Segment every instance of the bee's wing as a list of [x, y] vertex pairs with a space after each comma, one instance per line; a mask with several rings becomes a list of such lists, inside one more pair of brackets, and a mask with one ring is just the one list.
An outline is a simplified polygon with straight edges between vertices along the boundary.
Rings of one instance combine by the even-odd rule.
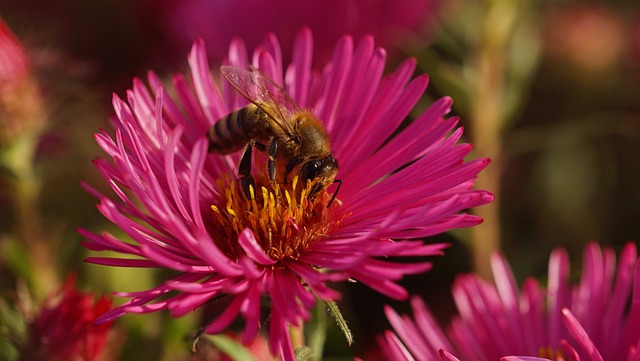
[[262, 110], [289, 136], [293, 135], [294, 131], [286, 120], [289, 112], [300, 109], [293, 99], [287, 94], [283, 88], [278, 85], [271, 79], [257, 69], [250, 67], [248, 70], [232, 66], [222, 66], [220, 69], [222, 74], [239, 93]]

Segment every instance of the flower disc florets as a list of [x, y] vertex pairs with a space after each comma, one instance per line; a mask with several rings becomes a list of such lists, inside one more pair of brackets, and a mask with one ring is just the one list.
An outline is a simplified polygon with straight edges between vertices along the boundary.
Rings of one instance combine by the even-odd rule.
[[254, 177], [257, 182], [257, 193], [252, 187], [250, 199], [240, 190], [236, 182], [228, 179], [218, 179], [217, 184], [224, 193], [222, 203], [211, 206], [213, 216], [211, 230], [217, 246], [229, 257], [236, 260], [245, 254], [238, 242], [239, 235], [246, 229], [251, 229], [257, 242], [267, 255], [276, 262], [288, 261], [298, 261], [314, 242], [322, 240], [340, 224], [340, 218], [332, 217], [333, 210], [340, 205], [334, 204], [332, 209], [326, 207], [332, 197], [325, 191], [312, 198], [307, 197], [314, 184], [311, 180], [303, 187], [296, 176], [291, 183], [271, 182], [262, 171], [258, 176]]

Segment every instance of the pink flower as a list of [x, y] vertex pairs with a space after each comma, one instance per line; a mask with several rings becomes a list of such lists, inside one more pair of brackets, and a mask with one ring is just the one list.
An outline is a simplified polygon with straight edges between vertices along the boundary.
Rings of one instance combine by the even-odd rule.
[[625, 61], [627, 53], [632, 46], [632, 31], [625, 23], [625, 16], [609, 9], [607, 6], [602, 6], [579, 4], [554, 8], [546, 14], [545, 38], [544, 42], [547, 54], [554, 60], [564, 63], [573, 71], [577, 71], [581, 78], [588, 80], [599, 75], [606, 76], [612, 71], [619, 69]]
[[415, 318], [400, 316], [389, 307], [385, 311], [396, 333], [388, 331], [378, 340], [389, 358], [397, 360], [459, 360], [451, 352], [462, 356], [461, 360], [491, 360], [514, 361], [547, 360], [568, 361], [603, 360], [608, 361], [639, 360], [640, 353], [640, 265], [637, 261], [637, 247], [631, 242], [622, 250], [616, 268], [615, 253], [609, 249], [602, 251], [597, 244], [591, 243], [585, 249], [582, 275], [579, 284], [572, 286], [569, 282], [569, 262], [566, 250], [555, 249], [550, 257], [547, 289], [542, 288], [534, 278], [526, 280], [521, 291], [517, 288], [512, 272], [503, 256], [496, 254], [492, 261], [495, 284], [491, 284], [473, 275], [462, 276], [456, 281], [452, 292], [460, 314], [452, 320], [445, 334], [436, 323], [427, 306], [418, 297], [411, 300]]
[[451, 98], [440, 99], [396, 136], [389, 140], [428, 86], [426, 75], [410, 80], [416, 65], [413, 60], [405, 61], [394, 73], [383, 77], [385, 50], [374, 47], [372, 37], [365, 37], [355, 48], [351, 37], [343, 37], [337, 45], [332, 60], [320, 71], [311, 70], [312, 42], [310, 30], [302, 30], [296, 39], [292, 63], [285, 68], [277, 39], [271, 35], [250, 57], [241, 41], [232, 42], [228, 63], [245, 69], [250, 62], [283, 87], [298, 104], [313, 111], [322, 120], [332, 142], [332, 150], [340, 165], [338, 178], [345, 181], [333, 205], [326, 207], [335, 188], [309, 200], [304, 194], [312, 184], [270, 182], [265, 173], [265, 157], [259, 152], [252, 168], [258, 191], [250, 201], [237, 186], [239, 152], [228, 156], [207, 152], [209, 141], [206, 134], [212, 125], [231, 111], [248, 104], [214, 69], [212, 78], [202, 40], [195, 43], [189, 57], [191, 72], [187, 79], [179, 74], [173, 78], [174, 91], [166, 91], [156, 74], [149, 73], [150, 90], [137, 78], [125, 102], [114, 95], [113, 102], [117, 116], [115, 138], [104, 131], [95, 137], [113, 161], [99, 160], [95, 163], [118, 197], [114, 199], [87, 188], [100, 199], [99, 210], [133, 240], [126, 242], [106, 233], [99, 235], [79, 230], [89, 241], [85, 246], [96, 251], [110, 250], [137, 258], [88, 258], [89, 262], [111, 266], [167, 268], [176, 271], [178, 275], [150, 290], [117, 294], [131, 299], [99, 320], [110, 321], [126, 313], [144, 313], [167, 309], [174, 316], [183, 316], [214, 298], [229, 296], [230, 305], [204, 328], [207, 333], [223, 332], [238, 315], [245, 319], [243, 342], [248, 343], [255, 337], [261, 325], [261, 300], [264, 295], [270, 300], [269, 331], [270, 351], [286, 360], [294, 359], [288, 329], [308, 319], [315, 299], [336, 300], [341, 295], [326, 284], [353, 278], [394, 299], [405, 299], [408, 293], [396, 283], [405, 275], [428, 271], [429, 262], [400, 264], [386, 257], [441, 255], [445, 244], [429, 244], [412, 239], [426, 237], [454, 228], [476, 225], [481, 219], [459, 211], [492, 201], [489, 192], [471, 190], [475, 177], [488, 160], [462, 161], [472, 148], [466, 144], [456, 145], [463, 131], [455, 128], [458, 119], [443, 119], [451, 105]]
[[39, 90], [33, 75], [33, 71], [23, 46], [0, 17], [0, 149], [14, 142], [22, 136], [28, 133], [32, 135], [39, 131], [44, 121], [42, 102]]
[[30, 65], [23, 46], [16, 38], [6, 24], [0, 19], [0, 84], [4, 84], [7, 82], [20, 81], [22, 77], [27, 76], [30, 71]]
[[165, 4], [163, 16], [172, 32], [168, 35], [174, 37], [177, 43], [188, 45], [196, 38], [201, 37], [206, 41], [209, 57], [220, 58], [226, 54], [226, 46], [234, 37], [240, 37], [251, 47], [258, 45], [266, 34], [273, 32], [283, 41], [283, 48], [287, 55], [292, 47], [291, 39], [298, 29], [307, 25], [316, 35], [314, 46], [316, 60], [325, 61], [329, 59], [335, 42], [346, 33], [356, 37], [371, 35], [384, 47], [397, 47], [411, 39], [419, 39], [433, 23], [434, 14], [440, 1], [436, 0], [350, 0], [315, 2], [288, 0], [259, 1], [251, 0], [221, 1], [199, 0], [190, 1], [170, 1]]
[[103, 359], [106, 342], [109, 334], [110, 323], [106, 323], [97, 326], [93, 324], [97, 317], [111, 309], [112, 305], [110, 300], [103, 296], [97, 299], [91, 294], [81, 292], [75, 289], [75, 276], [70, 276], [61, 291], [49, 298], [41, 308], [38, 316], [29, 326], [29, 340], [23, 351], [24, 360], [73, 361], [97, 361]]

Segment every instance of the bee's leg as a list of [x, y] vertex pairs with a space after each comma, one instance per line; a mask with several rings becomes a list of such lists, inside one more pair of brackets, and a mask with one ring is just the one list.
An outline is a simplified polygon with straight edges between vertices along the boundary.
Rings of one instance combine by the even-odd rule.
[[268, 167], [268, 171], [269, 177], [271, 181], [275, 182], [276, 178], [276, 159], [278, 148], [278, 141], [276, 137], [274, 137], [270, 143], [269, 148], [268, 157], [269, 155]]
[[196, 332], [192, 338], [192, 345], [191, 352], [194, 353], [197, 351], [196, 346], [200, 338], [204, 333], [205, 329], [205, 327], [200, 327]]
[[267, 146], [259, 142], [254, 141], [254, 145], [259, 151], [264, 152], [267, 148]]
[[251, 187], [255, 191], [255, 183], [253, 178], [251, 174], [252, 150], [254, 145], [254, 141], [250, 141], [247, 145], [243, 154], [240, 161], [238, 172], [239, 172], [242, 188], [244, 192], [247, 199], [251, 199]]
[[284, 178], [286, 183], [288, 183], [289, 179], [289, 175], [295, 166], [296, 166], [301, 163], [301, 158], [299, 157], [295, 157], [291, 159], [290, 159], [287, 164], [285, 168], [285, 174]]
[[289, 175], [295, 166], [296, 166], [301, 163], [301, 158], [299, 157], [293, 157], [287, 164], [285, 170], [285, 175]]

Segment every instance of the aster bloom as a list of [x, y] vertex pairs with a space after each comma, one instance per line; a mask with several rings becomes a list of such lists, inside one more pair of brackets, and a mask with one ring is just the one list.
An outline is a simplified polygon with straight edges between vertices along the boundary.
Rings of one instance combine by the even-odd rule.
[[631, 41], [630, 32], [625, 23], [624, 16], [613, 11], [607, 7], [582, 4], [557, 8], [547, 14], [547, 24], [545, 37], [546, 51], [551, 57], [566, 63], [574, 70], [591, 76], [603, 74], [608, 74], [619, 67], [623, 63]]
[[569, 361], [622, 361], [640, 360], [640, 265], [637, 261], [637, 248], [630, 242], [621, 252], [616, 266], [615, 253], [610, 249], [602, 249], [594, 242], [585, 247], [582, 274], [578, 285], [569, 284], [569, 264], [567, 252], [562, 249], [555, 249], [550, 257], [547, 289], [542, 288], [533, 277], [524, 282], [521, 292], [517, 287], [512, 272], [503, 256], [496, 254], [492, 261], [495, 284], [491, 284], [473, 275], [462, 276], [455, 283], [452, 291], [459, 313], [452, 321], [446, 333], [438, 326], [427, 306], [418, 297], [411, 300], [414, 317], [400, 316], [389, 307], [385, 311], [396, 333], [388, 331], [378, 339], [384, 351], [392, 360], [459, 360], [483, 360], [523, 361], [544, 360]]
[[39, 90], [33, 76], [33, 70], [29, 61], [24, 47], [0, 17], [0, 148], [14, 141], [26, 132], [38, 130], [43, 120], [42, 107]]
[[314, 59], [324, 61], [330, 58], [335, 42], [346, 33], [358, 37], [372, 34], [378, 43], [386, 47], [396, 47], [409, 38], [418, 38], [428, 31], [427, 26], [432, 25], [440, 0], [355, 0], [320, 2], [304, 2], [293, 0], [278, 0], [266, 1], [244, 0], [229, 1], [217, 0], [167, 1], [161, 9], [167, 29], [171, 29], [169, 36], [174, 38], [176, 43], [190, 45], [195, 37], [203, 37], [207, 44], [208, 55], [214, 57], [222, 57], [227, 53], [226, 45], [235, 37], [241, 37], [251, 47], [256, 46], [267, 33], [274, 32], [282, 40], [285, 51], [291, 49], [291, 40], [300, 27], [307, 26], [317, 35], [314, 44]]
[[109, 334], [110, 324], [94, 325], [96, 318], [112, 308], [111, 301], [104, 296], [97, 298], [92, 294], [79, 291], [75, 289], [75, 276], [70, 276], [60, 291], [47, 299], [36, 318], [28, 327], [29, 339], [23, 351], [23, 359], [34, 360], [67, 361], [97, 361], [103, 359], [105, 347]]
[[24, 48], [20, 42], [18, 41], [9, 28], [3, 21], [0, 21], [0, 81], [1, 83], [18, 80], [22, 77], [26, 77], [30, 70], [30, 66]]
[[[341, 296], [326, 283], [354, 279], [394, 299], [405, 299], [408, 293], [396, 283], [405, 275], [428, 271], [429, 262], [399, 264], [385, 257], [426, 256], [441, 254], [445, 244], [426, 244], [413, 238], [427, 237], [453, 228], [476, 225], [481, 219], [459, 211], [490, 202], [491, 193], [471, 189], [476, 175], [488, 163], [485, 159], [463, 162], [471, 147], [466, 144], [456, 145], [463, 131], [455, 128], [458, 119], [444, 119], [452, 104], [449, 98], [440, 99], [397, 136], [389, 138], [422, 95], [427, 85], [426, 75], [410, 80], [416, 64], [412, 59], [384, 78], [385, 50], [375, 48], [372, 37], [365, 37], [355, 48], [351, 37], [345, 37], [337, 44], [332, 61], [319, 72], [311, 70], [312, 42], [310, 31], [305, 29], [296, 38], [291, 64], [285, 68], [277, 39], [271, 35], [253, 54], [251, 64], [282, 87], [300, 106], [312, 110], [322, 121], [331, 140], [333, 152], [340, 165], [338, 177], [344, 182], [335, 202], [327, 208], [333, 188], [309, 199], [312, 182], [303, 185], [296, 176], [290, 181], [269, 181], [264, 154], [257, 151], [252, 170], [256, 186], [249, 199], [237, 184], [239, 153], [225, 156], [208, 152], [207, 132], [217, 120], [249, 103], [214, 71], [210, 71], [203, 41], [196, 41], [189, 56], [190, 76], [174, 76], [172, 93], [166, 90], [157, 76], [149, 72], [150, 90], [137, 78], [125, 101], [114, 95], [115, 138], [104, 131], [95, 138], [113, 160], [96, 160], [96, 165], [118, 197], [113, 199], [86, 187], [100, 199], [99, 210], [134, 241], [129, 243], [106, 233], [99, 235], [82, 229], [88, 249], [115, 251], [135, 258], [90, 258], [86, 261], [109, 266], [166, 268], [176, 272], [174, 277], [150, 290], [117, 294], [131, 299], [99, 319], [109, 321], [128, 313], [147, 313], [167, 308], [173, 316], [185, 315], [215, 298], [227, 296], [230, 305], [203, 329], [211, 334], [225, 330], [238, 315], [244, 317], [243, 343], [251, 342], [261, 326], [261, 296], [271, 301], [268, 320], [270, 352], [293, 360], [293, 351], [288, 330], [308, 319], [316, 299], [335, 301]], [[227, 63], [245, 69], [251, 61], [242, 42], [232, 42]]]

